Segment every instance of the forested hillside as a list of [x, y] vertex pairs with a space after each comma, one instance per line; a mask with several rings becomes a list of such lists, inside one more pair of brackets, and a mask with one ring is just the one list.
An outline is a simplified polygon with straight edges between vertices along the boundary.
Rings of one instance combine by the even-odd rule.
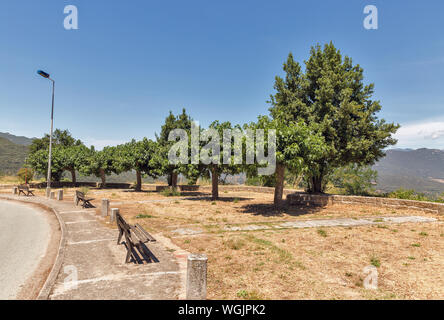
[[20, 145], [13, 143], [7, 139], [0, 137], [0, 174], [15, 175], [20, 167], [22, 167], [27, 155], [28, 151], [28, 147], [24, 145]]

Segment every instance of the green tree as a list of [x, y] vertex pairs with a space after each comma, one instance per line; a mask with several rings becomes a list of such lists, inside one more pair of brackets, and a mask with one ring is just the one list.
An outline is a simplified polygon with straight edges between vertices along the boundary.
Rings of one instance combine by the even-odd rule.
[[160, 135], [155, 134], [158, 145], [157, 154], [158, 159], [163, 159], [162, 164], [162, 171], [164, 175], [167, 175], [168, 185], [173, 187], [175, 189], [177, 185], [178, 174], [182, 172], [186, 174], [197, 171], [197, 168], [192, 165], [170, 164], [168, 161], [168, 153], [171, 147], [174, 143], [174, 141], [169, 141], [168, 139], [171, 131], [175, 129], [182, 129], [186, 131], [189, 137], [191, 134], [192, 121], [191, 116], [187, 115], [185, 108], [180, 115], [175, 116], [170, 110], [170, 112], [161, 128]]
[[[27, 166], [33, 168], [35, 172], [41, 175], [46, 177], [48, 170], [48, 149], [41, 149], [29, 154], [26, 160]], [[53, 181], [57, 182], [61, 180], [63, 173], [65, 169], [65, 163], [64, 148], [60, 147], [54, 147], [52, 151], [51, 179]]]
[[363, 69], [358, 65], [353, 65], [351, 58], [342, 56], [332, 43], [328, 43], [322, 49], [320, 45], [312, 46], [310, 58], [305, 62], [305, 74], [290, 52], [283, 69], [286, 74], [285, 79], [276, 76], [274, 88], [277, 92], [271, 96], [271, 105], [270, 110], [272, 117], [283, 123], [304, 121], [315, 132], [322, 135], [327, 146], [327, 151], [324, 156], [307, 162], [308, 171], [305, 176], [307, 181], [309, 192], [323, 192], [326, 182], [325, 177], [332, 173], [333, 169], [353, 163], [361, 165], [370, 165], [385, 155], [383, 149], [397, 142], [392, 136], [397, 130], [399, 126], [378, 118], [377, 114], [381, 109], [380, 102], [371, 100], [374, 90], [374, 84], [364, 85], [363, 80]]
[[[64, 171], [67, 170], [71, 173], [73, 182], [76, 182], [75, 172], [79, 167], [79, 163], [84, 160], [81, 158], [84, 156], [86, 148], [80, 140], [73, 138], [69, 131], [65, 130], [56, 129], [53, 134], [53, 143], [51, 173], [51, 179], [54, 181], [60, 181]], [[34, 169], [38, 173], [46, 177], [48, 166], [49, 134], [46, 134], [42, 139], [34, 139], [29, 148], [30, 151], [27, 158], [26, 163]]]
[[81, 174], [86, 176], [93, 175], [101, 179], [101, 187], [104, 188], [106, 187], [106, 176], [114, 173], [118, 174], [121, 172], [115, 167], [116, 147], [106, 147], [100, 151], [96, 151], [93, 146], [85, 155], [84, 159], [81, 164], [79, 170]]
[[61, 161], [63, 165], [63, 170], [69, 171], [71, 174], [73, 184], [77, 182], [76, 177], [76, 171], [80, 170], [81, 167], [86, 165], [87, 158], [90, 151], [85, 145], [81, 144], [77, 145], [65, 147], [58, 147], [58, 150], [60, 150], [62, 159]]
[[[267, 137], [270, 130], [275, 130], [276, 136], [276, 143], [275, 148], [276, 160], [274, 176], [275, 181], [274, 204], [278, 205], [282, 202], [285, 174], [286, 169], [292, 172], [301, 173], [307, 168], [307, 164], [324, 156], [326, 149], [323, 137], [318, 133], [316, 133], [302, 121], [298, 123], [289, 121], [285, 122], [279, 120], [279, 118], [275, 119], [271, 119], [266, 116], [259, 116], [257, 123], [251, 123], [245, 127], [252, 130], [256, 130], [260, 129], [264, 130], [265, 137]], [[251, 167], [255, 171], [260, 164], [256, 163], [249, 168], [251, 177]], [[265, 150], [268, 150], [268, 139], [265, 139]]]
[[[201, 156], [200, 163], [200, 167], [207, 171], [207, 176], [211, 174], [212, 186], [212, 199], [215, 200], [219, 198], [219, 187], [220, 179], [222, 174], [232, 175], [240, 173], [242, 171], [242, 157], [240, 160], [241, 163], [236, 164], [234, 160], [235, 147], [242, 147], [242, 143], [240, 146], [236, 146], [232, 137], [226, 139], [228, 143], [224, 145], [224, 129], [226, 133], [236, 130], [242, 135], [242, 131], [240, 126], [233, 127], [230, 122], [226, 122], [220, 123], [219, 121], [215, 121], [210, 124], [209, 129], [213, 130], [218, 135], [211, 137], [210, 143], [215, 142], [218, 147], [218, 154], [213, 154], [213, 150], [209, 150], [208, 154], [210, 163], [203, 163]], [[205, 147], [205, 143], [201, 144], [200, 153]], [[218, 141], [212, 141], [212, 139], [218, 139]], [[204, 173], [202, 169], [200, 173]], [[242, 152], [241, 155], [243, 157]]]
[[119, 145], [116, 149], [115, 156], [115, 163], [114, 163], [116, 171], [121, 172], [135, 170], [137, 179], [135, 190], [137, 191], [141, 191], [142, 181], [142, 174], [145, 174], [153, 178], [155, 178], [161, 174], [162, 170], [162, 160], [157, 152], [158, 148], [158, 144], [151, 140], [144, 138], [143, 140], [139, 141], [132, 140], [132, 141], [123, 145]]
[[[53, 133], [53, 147], [61, 146], [66, 147], [82, 145], [83, 143], [79, 140], [73, 138], [71, 134], [68, 130], [64, 130], [56, 129]], [[49, 134], [45, 134], [42, 138], [38, 139], [34, 139], [29, 147], [30, 153], [33, 153], [43, 149], [45, 150], [49, 148]]]

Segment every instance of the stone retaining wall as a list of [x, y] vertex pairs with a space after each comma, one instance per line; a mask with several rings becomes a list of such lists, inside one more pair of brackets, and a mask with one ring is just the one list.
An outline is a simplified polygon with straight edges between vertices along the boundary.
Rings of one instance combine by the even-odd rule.
[[[220, 185], [219, 188], [220, 191], [224, 191], [245, 192], [250, 192], [261, 193], [274, 194], [274, 188], [272, 187], [247, 186], [243, 185]], [[291, 189], [284, 189], [283, 192], [283, 196], [288, 195], [297, 192], [297, 190]], [[201, 186], [199, 190], [209, 192], [211, 192], [212, 187], [210, 186]]]
[[406, 200], [390, 198], [374, 197], [351, 196], [335, 195], [313, 195], [305, 193], [297, 192], [287, 195], [287, 200], [289, 204], [294, 205], [312, 206], [313, 205], [324, 206], [334, 204], [362, 204], [380, 207], [392, 207], [396, 209], [412, 209], [425, 211], [440, 214], [444, 214], [444, 204], [442, 203], [427, 202], [423, 201]]

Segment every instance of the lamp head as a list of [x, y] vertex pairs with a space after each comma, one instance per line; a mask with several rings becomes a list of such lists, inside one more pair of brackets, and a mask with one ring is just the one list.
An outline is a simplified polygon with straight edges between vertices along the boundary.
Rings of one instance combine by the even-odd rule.
[[43, 77], [45, 78], [49, 78], [50, 76], [49, 74], [41, 70], [38, 70], [37, 73]]

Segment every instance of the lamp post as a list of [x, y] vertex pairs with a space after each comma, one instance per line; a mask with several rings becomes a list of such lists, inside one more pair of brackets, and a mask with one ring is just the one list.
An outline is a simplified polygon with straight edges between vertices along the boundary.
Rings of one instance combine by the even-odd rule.
[[49, 149], [48, 166], [47, 181], [46, 196], [48, 197], [50, 196], [51, 186], [51, 173], [52, 151], [52, 147], [53, 125], [54, 105], [54, 101], [55, 81], [51, 79], [49, 74], [41, 70], [36, 71], [39, 75], [52, 81], [52, 100], [51, 117], [50, 136]]

